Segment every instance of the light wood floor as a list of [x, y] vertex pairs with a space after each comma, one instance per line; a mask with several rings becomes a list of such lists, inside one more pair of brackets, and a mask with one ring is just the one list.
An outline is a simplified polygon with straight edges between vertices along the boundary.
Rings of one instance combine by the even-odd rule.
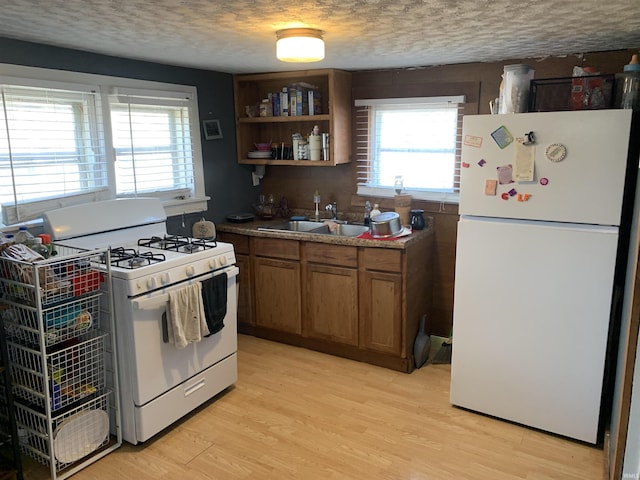
[[448, 402], [450, 365], [427, 365], [410, 375], [247, 336], [239, 336], [239, 379], [237, 385], [145, 444], [134, 446], [126, 443], [118, 450], [73, 476], [73, 480], [102, 479], [311, 479], [477, 480], [524, 479], [600, 480], [604, 478], [604, 450], [452, 407]]

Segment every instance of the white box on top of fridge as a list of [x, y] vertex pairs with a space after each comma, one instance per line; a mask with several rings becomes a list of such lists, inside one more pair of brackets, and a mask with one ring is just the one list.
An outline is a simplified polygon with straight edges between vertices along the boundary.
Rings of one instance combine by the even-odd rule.
[[603, 378], [615, 273], [632, 112], [620, 110], [466, 116], [464, 120], [460, 204], [461, 217], [458, 228], [454, 306], [451, 404], [587, 442], [597, 443]]

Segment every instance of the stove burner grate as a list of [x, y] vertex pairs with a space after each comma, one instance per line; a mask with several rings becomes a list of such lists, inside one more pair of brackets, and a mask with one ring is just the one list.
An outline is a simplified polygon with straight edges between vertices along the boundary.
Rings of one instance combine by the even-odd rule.
[[192, 253], [203, 250], [214, 248], [217, 246], [215, 239], [199, 239], [177, 235], [166, 235], [163, 237], [159, 237], [155, 236], [147, 239], [142, 239], [138, 240], [138, 246], [185, 253]]
[[122, 247], [112, 248], [110, 252], [111, 258], [111, 266], [129, 269], [134, 269], [160, 262], [165, 260], [164, 254], [158, 254], [150, 252], [142, 252], [132, 249], [127, 249]]

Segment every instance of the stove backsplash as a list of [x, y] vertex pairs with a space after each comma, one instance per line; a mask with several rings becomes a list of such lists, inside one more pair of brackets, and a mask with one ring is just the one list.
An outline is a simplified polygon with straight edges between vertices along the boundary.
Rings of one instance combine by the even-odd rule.
[[192, 230], [193, 224], [199, 221], [204, 217], [207, 220], [214, 221], [210, 218], [208, 218], [208, 212], [201, 212], [199, 213], [192, 213], [168, 217], [166, 221], [166, 226], [168, 234], [173, 235], [178, 235], [190, 237], [192, 236]]

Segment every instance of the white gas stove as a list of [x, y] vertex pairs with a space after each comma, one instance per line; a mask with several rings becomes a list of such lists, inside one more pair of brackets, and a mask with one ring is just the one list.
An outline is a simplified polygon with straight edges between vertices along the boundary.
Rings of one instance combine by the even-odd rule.
[[[44, 228], [55, 244], [84, 249], [109, 248], [119, 367], [123, 438], [130, 443], [143, 442], [235, 382], [237, 378], [237, 304], [236, 281], [238, 270], [232, 245], [211, 239], [198, 239], [167, 234], [165, 212], [159, 200], [151, 198], [137, 198], [106, 201], [60, 209], [45, 213]], [[205, 285], [211, 286], [218, 278], [218, 292], [208, 292], [220, 305], [213, 305], [224, 326], [221, 330], [179, 349], [169, 341], [166, 311], [170, 294], [199, 282], [204, 294]]]
[[160, 201], [152, 198], [122, 199], [70, 207], [47, 212], [44, 218], [44, 230], [49, 233], [55, 243], [82, 249], [111, 248], [111, 270], [113, 277], [125, 280], [128, 285], [127, 296], [134, 296], [205, 274], [218, 269], [235, 265], [233, 245], [209, 239], [197, 239], [185, 236], [169, 235], [166, 230], [166, 216]]

